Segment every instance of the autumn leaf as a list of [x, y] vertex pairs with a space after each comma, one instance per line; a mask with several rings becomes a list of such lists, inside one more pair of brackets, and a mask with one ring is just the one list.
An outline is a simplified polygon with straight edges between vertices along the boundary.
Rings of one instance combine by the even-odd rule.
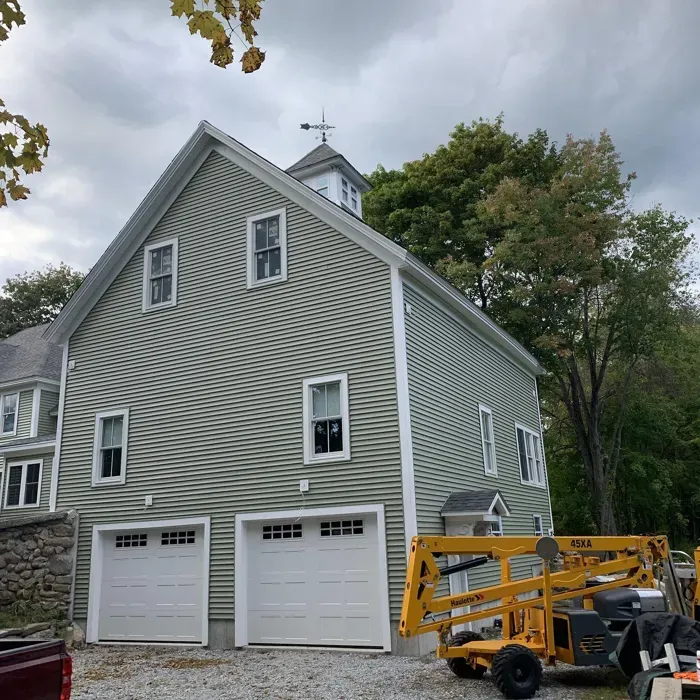
[[243, 36], [238, 38], [249, 45], [241, 58], [242, 69], [246, 74], [260, 69], [266, 54], [252, 44], [257, 34], [255, 23], [260, 19], [262, 8], [262, 0], [202, 0], [200, 7], [214, 9], [198, 9], [194, 0], [171, 0], [171, 14], [176, 17], [186, 18], [191, 35], [198, 35], [211, 42], [211, 53], [210, 62], [218, 67], [225, 68], [233, 63], [234, 57], [232, 37], [238, 28]]
[[255, 46], [252, 46], [244, 53], [241, 60], [242, 68], [245, 73], [250, 73], [258, 70], [261, 66], [265, 59], [265, 53]]

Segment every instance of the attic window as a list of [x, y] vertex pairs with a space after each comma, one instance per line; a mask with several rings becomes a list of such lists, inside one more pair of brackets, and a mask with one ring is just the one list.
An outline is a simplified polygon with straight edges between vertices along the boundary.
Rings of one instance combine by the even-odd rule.
[[341, 198], [344, 203], [348, 205], [349, 199], [349, 192], [348, 188], [349, 188], [348, 182], [345, 178], [341, 178]]
[[147, 311], [176, 305], [177, 289], [177, 274], [178, 242], [177, 238], [146, 246], [144, 250], [144, 275], [143, 310]]
[[355, 187], [351, 186], [350, 191], [351, 189], [351, 206], [353, 210], [357, 211], [358, 207], [358, 195], [357, 191]]
[[316, 191], [320, 194], [325, 197], [329, 197], [329, 180], [328, 176], [321, 176], [316, 179]]
[[248, 288], [285, 280], [287, 276], [287, 259], [286, 209], [282, 208], [274, 211], [248, 217], [248, 238], [247, 247], [248, 269]]

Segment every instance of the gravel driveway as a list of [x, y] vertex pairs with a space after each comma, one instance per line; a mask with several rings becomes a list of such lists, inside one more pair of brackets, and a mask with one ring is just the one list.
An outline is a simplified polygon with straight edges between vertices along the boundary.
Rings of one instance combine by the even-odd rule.
[[[304, 651], [241, 651], [221, 652], [196, 649], [111, 647], [92, 647], [74, 653], [73, 700], [392, 700], [424, 700], [429, 697], [433, 700], [502, 700], [488, 676], [482, 681], [459, 680], [435, 657], [411, 658], [372, 654]], [[559, 666], [546, 672], [542, 688], [537, 697], [561, 700], [588, 700], [625, 698], [627, 693], [613, 690], [625, 682], [608, 669], [576, 669]], [[597, 691], [598, 682], [609, 686]]]

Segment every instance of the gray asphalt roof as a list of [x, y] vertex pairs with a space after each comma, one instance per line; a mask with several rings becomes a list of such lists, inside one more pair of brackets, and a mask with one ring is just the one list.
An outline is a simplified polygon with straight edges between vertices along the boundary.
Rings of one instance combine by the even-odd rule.
[[47, 434], [35, 437], [21, 438], [8, 442], [6, 442], [0, 445], [0, 452], [9, 447], [26, 446], [30, 446], [34, 444], [53, 441], [57, 438], [55, 433], [53, 434]]
[[448, 515], [452, 513], [486, 513], [498, 494], [506, 508], [509, 509], [505, 500], [498, 490], [492, 489], [490, 490], [479, 490], [454, 492], [450, 494], [441, 510], [441, 515]]
[[48, 323], [35, 327], [26, 329], [8, 338], [0, 340], [0, 384], [32, 377], [40, 377], [45, 379], [60, 380], [62, 359], [62, 351], [61, 347], [48, 342], [41, 337], [48, 327]]
[[287, 169], [288, 173], [305, 168], [335, 157], [342, 156], [326, 143], [322, 143], [307, 154]]

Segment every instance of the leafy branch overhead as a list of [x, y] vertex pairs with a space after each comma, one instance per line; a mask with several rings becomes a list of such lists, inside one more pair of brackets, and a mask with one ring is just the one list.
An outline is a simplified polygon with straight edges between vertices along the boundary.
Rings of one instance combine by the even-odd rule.
[[[241, 56], [242, 70], [247, 74], [259, 69], [265, 59], [265, 53], [253, 44], [257, 32], [253, 24], [260, 18], [262, 0], [203, 0], [199, 3], [194, 0], [171, 0], [172, 15], [178, 17], [185, 17], [191, 34], [199, 34], [202, 38], [211, 41], [211, 63], [224, 69], [234, 61], [232, 39], [235, 34], [247, 48]], [[236, 33], [240, 29], [243, 39]]]
[[[242, 70], [246, 73], [257, 71], [265, 59], [265, 53], [253, 43], [257, 33], [254, 24], [260, 19], [262, 0], [171, 0], [171, 11], [173, 16], [186, 18], [191, 34], [197, 34], [211, 42], [211, 63], [224, 69], [234, 61], [232, 41], [235, 35], [246, 48], [241, 57]], [[33, 124], [23, 115], [10, 112], [0, 98], [0, 208], [7, 206], [8, 198], [14, 201], [26, 199], [31, 190], [23, 183], [24, 176], [41, 171], [48, 153], [50, 143], [46, 127], [39, 123]], [[0, 0], [0, 42], [7, 40], [11, 30], [27, 23], [19, 0]]]
[[[0, 98], [0, 208], [6, 206], [8, 196], [15, 201], [26, 198], [30, 191], [21, 181], [22, 173], [26, 175], [40, 171], [43, 166], [43, 159], [48, 155], [49, 141], [46, 129], [41, 123], [31, 124], [22, 114], [13, 114], [5, 108], [5, 103]], [[0, 0], [0, 43], [8, 38], [11, 29], [25, 24], [25, 16], [20, 7], [19, 0]]]

